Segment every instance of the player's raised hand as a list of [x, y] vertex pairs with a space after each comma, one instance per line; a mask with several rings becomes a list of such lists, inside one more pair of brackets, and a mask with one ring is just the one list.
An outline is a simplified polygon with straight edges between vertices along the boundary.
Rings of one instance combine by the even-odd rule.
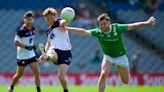
[[156, 18], [154, 18], [153, 16], [149, 18], [146, 22], [148, 25], [155, 25], [156, 23]]
[[43, 64], [44, 63], [44, 59], [43, 55], [41, 55], [38, 60], [39, 64]]

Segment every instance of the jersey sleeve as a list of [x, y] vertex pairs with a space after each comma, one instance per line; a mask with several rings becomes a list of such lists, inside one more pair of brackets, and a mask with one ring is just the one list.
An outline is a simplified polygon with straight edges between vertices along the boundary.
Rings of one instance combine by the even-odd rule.
[[20, 38], [17, 34], [14, 39], [14, 41], [20, 41]]
[[20, 41], [21, 39], [22, 36], [23, 38], [23, 34], [22, 30], [17, 30], [17, 32], [14, 39], [16, 41]]
[[90, 31], [92, 36], [97, 36], [98, 34], [98, 28], [89, 30]]
[[128, 31], [128, 27], [127, 24], [118, 24], [117, 23], [116, 28], [118, 32], [123, 32]]
[[18, 30], [16, 35], [20, 37], [20, 38], [23, 37], [24, 33], [24, 31], [22, 30]]

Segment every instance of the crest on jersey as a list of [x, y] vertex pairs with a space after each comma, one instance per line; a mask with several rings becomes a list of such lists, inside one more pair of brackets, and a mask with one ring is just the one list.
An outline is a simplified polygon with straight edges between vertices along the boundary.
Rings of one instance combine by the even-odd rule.
[[114, 25], [114, 31], [113, 29], [114, 33], [114, 36], [117, 36], [116, 27]]

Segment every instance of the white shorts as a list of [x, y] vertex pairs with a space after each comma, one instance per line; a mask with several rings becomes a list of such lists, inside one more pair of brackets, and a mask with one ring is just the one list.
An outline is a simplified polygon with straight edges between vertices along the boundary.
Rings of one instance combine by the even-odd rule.
[[115, 58], [111, 57], [112, 56], [106, 55], [104, 53], [103, 62], [104, 60], [104, 59], [108, 61], [113, 64], [123, 66], [129, 66], [129, 64], [127, 56], [125, 55]]

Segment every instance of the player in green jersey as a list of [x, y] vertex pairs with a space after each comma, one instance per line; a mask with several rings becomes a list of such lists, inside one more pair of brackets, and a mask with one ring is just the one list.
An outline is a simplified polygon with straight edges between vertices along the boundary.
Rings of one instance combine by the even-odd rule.
[[114, 64], [117, 66], [117, 69], [121, 79], [123, 83], [127, 84], [129, 81], [130, 74], [129, 69], [129, 64], [128, 59], [126, 56], [126, 52], [125, 48], [123, 44], [122, 37], [122, 32], [123, 32], [131, 30], [145, 26], [153, 25], [156, 23], [156, 19], [153, 17], [149, 18], [147, 21], [139, 22], [128, 24], [119, 24], [117, 23], [111, 24], [110, 17], [107, 15], [109, 14], [102, 13], [97, 19], [98, 23], [98, 27], [94, 29], [90, 30], [86, 30], [81, 28], [69, 27], [65, 27], [64, 29], [69, 31], [74, 32], [80, 35], [89, 36], [94, 36], [98, 39], [104, 54], [104, 58], [103, 59], [101, 69], [101, 75], [100, 75], [98, 84], [99, 86], [99, 92], [104, 92], [105, 86], [105, 81], [107, 77], [109, 72]]

